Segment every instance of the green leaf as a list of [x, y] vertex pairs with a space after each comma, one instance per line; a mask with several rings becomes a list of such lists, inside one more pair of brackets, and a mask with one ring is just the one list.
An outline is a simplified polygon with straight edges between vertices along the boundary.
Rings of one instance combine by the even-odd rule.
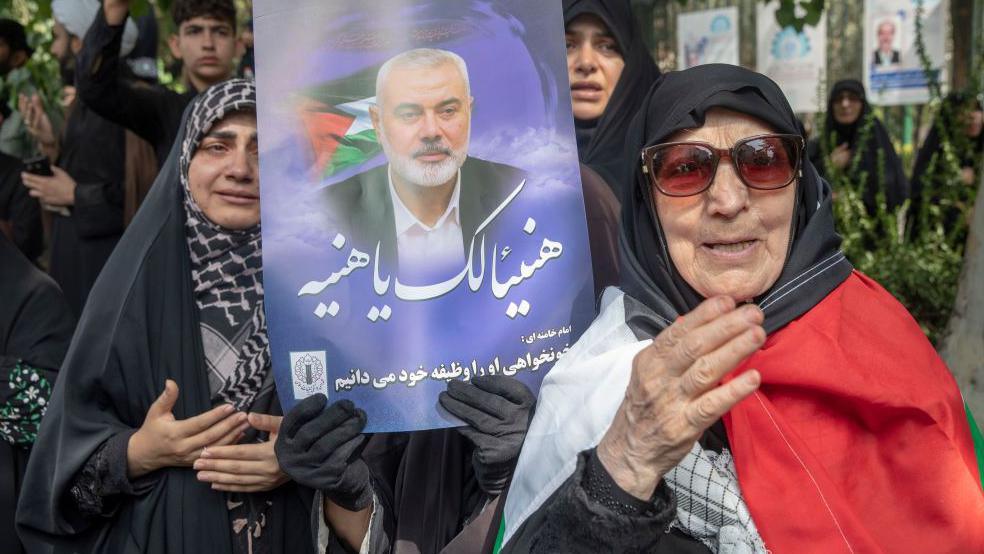
[[149, 12], [151, 8], [147, 0], [132, 0], [130, 6], [130, 15], [135, 18], [140, 17]]
[[38, 10], [38, 19], [46, 19], [52, 16], [51, 4], [51, 0], [40, 0], [37, 2]]

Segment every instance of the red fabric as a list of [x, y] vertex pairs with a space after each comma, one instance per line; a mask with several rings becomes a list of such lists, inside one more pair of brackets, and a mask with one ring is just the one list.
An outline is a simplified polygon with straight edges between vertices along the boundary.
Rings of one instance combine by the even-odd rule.
[[331, 159], [339, 144], [339, 139], [345, 135], [355, 119], [351, 116], [324, 111], [304, 110], [299, 112], [315, 158], [315, 166], [320, 170], [324, 168]]
[[763, 374], [760, 390], [731, 410], [725, 421], [743, 495], [768, 549], [774, 553], [889, 553], [924, 552], [984, 553], [984, 498], [964, 406], [954, 379], [908, 312], [878, 284], [856, 271], [816, 307], [771, 336], [761, 350], [744, 362], [735, 375], [753, 367]]

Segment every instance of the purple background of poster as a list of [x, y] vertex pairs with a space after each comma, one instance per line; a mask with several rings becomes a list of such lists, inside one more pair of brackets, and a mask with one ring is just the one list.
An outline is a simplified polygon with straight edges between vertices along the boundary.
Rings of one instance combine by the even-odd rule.
[[[561, 350], [582, 334], [593, 314], [592, 282], [567, 80], [561, 2], [432, 0], [426, 1], [378, 1], [288, 2], [258, 0], [254, 2], [261, 158], [265, 301], [275, 375], [285, 411], [294, 403], [289, 352], [326, 351], [329, 402], [347, 397], [369, 413], [367, 432], [425, 429], [459, 424], [437, 408], [437, 395], [446, 388], [445, 380], [425, 379], [411, 388], [399, 382], [380, 391], [368, 386], [335, 392], [335, 382], [357, 367], [374, 377], [422, 367], [428, 371], [453, 362], [486, 366], [497, 356], [504, 367], [529, 354]], [[481, 288], [473, 294], [465, 283], [441, 299], [408, 303], [393, 297], [392, 287], [384, 302], [372, 293], [372, 267], [361, 269], [319, 295], [297, 297], [300, 286], [311, 280], [321, 280], [344, 265], [350, 246], [337, 251], [329, 244], [336, 233], [326, 230], [316, 200], [320, 188], [385, 162], [382, 156], [321, 181], [313, 178], [299, 122], [291, 107], [296, 93], [361, 72], [404, 50], [424, 46], [452, 50], [467, 60], [474, 104], [469, 155], [522, 168], [529, 173], [524, 190], [497, 219], [499, 248], [509, 245], [513, 252], [498, 266], [499, 276], [518, 274], [520, 261], [535, 261], [544, 237], [562, 243], [565, 251], [499, 301], [490, 293], [490, 267]], [[371, 323], [365, 316], [370, 307], [385, 304], [394, 312], [388, 322]], [[535, 371], [521, 370], [515, 375], [536, 390], [550, 363]], [[319, 319], [312, 313], [320, 301], [328, 305], [333, 299], [342, 306], [338, 316]], [[571, 333], [526, 343], [521, 337], [570, 325]], [[527, 317], [507, 318], [506, 307], [525, 299], [532, 307]], [[438, 40], [410, 40], [407, 28], [429, 31], [442, 28], [442, 33], [420, 33]], [[529, 216], [536, 220], [536, 231], [529, 236], [521, 229]], [[485, 257], [492, 256], [493, 237], [489, 237]]]

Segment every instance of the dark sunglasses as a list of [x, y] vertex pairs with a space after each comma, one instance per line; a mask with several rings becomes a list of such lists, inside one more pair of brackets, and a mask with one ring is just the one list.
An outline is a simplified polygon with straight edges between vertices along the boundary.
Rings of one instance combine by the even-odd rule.
[[801, 136], [790, 134], [768, 134], [748, 137], [737, 142], [729, 149], [721, 149], [702, 142], [678, 142], [658, 144], [644, 148], [641, 153], [643, 173], [647, 174], [652, 184], [662, 193], [669, 196], [682, 197], [699, 194], [708, 189], [713, 182], [721, 158], [729, 157], [740, 179], [748, 187], [761, 190], [775, 190], [790, 185], [800, 173], [800, 164], [805, 143]]

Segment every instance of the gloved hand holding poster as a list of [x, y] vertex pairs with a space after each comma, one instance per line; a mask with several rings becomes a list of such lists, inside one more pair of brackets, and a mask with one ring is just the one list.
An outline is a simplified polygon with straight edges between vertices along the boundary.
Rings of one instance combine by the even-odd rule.
[[323, 392], [330, 403], [347, 398], [368, 413], [366, 432], [405, 431], [460, 425], [436, 401], [449, 382], [489, 374], [515, 375], [535, 392], [542, 377], [585, 329], [593, 313], [591, 270], [566, 69], [561, 2], [428, 0], [254, 1], [258, 85], [265, 303], [275, 374], [285, 412], [300, 398]]

